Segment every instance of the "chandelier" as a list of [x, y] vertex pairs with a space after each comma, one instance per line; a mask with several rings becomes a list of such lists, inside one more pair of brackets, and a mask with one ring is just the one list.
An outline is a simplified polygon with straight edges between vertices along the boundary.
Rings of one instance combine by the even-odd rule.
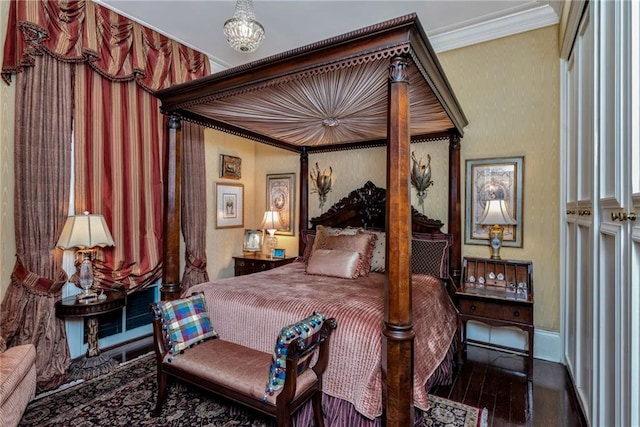
[[237, 0], [235, 10], [234, 16], [226, 21], [224, 25], [224, 33], [231, 47], [240, 52], [249, 53], [256, 50], [264, 38], [265, 32], [263, 26], [255, 19], [255, 15], [253, 9], [253, 0]]

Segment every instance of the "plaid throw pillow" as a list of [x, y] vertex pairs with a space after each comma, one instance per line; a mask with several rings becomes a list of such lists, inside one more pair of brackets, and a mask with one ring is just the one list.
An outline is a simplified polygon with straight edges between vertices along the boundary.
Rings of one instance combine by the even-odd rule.
[[188, 297], [170, 301], [163, 301], [158, 303], [157, 307], [161, 312], [167, 345], [169, 352], [173, 355], [178, 354], [189, 347], [202, 342], [208, 339], [217, 337], [217, 333], [212, 326], [206, 310], [205, 300], [202, 293], [196, 293]]
[[[320, 336], [319, 333], [326, 318], [322, 313], [315, 311], [313, 315], [298, 322], [290, 325], [283, 328], [278, 336], [274, 350], [273, 362], [270, 367], [269, 374], [263, 401], [267, 401], [268, 396], [272, 396], [285, 385], [286, 374], [286, 361], [288, 347], [290, 343], [298, 338], [303, 338], [307, 346], [318, 340]], [[311, 361], [311, 354], [308, 354], [305, 360], [300, 360], [301, 364], [299, 369], [299, 373], [305, 370]]]

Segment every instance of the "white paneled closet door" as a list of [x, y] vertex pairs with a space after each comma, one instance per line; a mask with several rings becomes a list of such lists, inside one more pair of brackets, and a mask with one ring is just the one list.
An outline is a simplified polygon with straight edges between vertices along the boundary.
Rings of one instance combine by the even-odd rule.
[[594, 319], [594, 270], [593, 257], [596, 240], [594, 229], [594, 218], [598, 217], [594, 206], [595, 172], [595, 155], [596, 149], [593, 126], [595, 113], [594, 72], [594, 23], [588, 10], [580, 21], [571, 55], [568, 62], [564, 81], [567, 104], [565, 121], [567, 129], [565, 151], [565, 192], [565, 276], [565, 358], [587, 418], [589, 421], [593, 398], [594, 336], [593, 331]]
[[[566, 125], [563, 140], [565, 156], [563, 167], [567, 172], [563, 190], [566, 201], [565, 231], [564, 235], [565, 261], [564, 317], [565, 357], [587, 419], [593, 426], [640, 426], [640, 219], [635, 219], [640, 212], [640, 30], [640, 2], [591, 1], [580, 15], [571, 52], [563, 66], [563, 113]], [[585, 169], [590, 166], [592, 175]]]

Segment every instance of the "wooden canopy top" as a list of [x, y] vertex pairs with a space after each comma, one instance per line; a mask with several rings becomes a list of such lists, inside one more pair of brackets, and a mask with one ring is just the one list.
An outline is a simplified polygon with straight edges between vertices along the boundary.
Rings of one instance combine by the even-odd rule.
[[448, 139], [452, 132], [461, 137], [468, 122], [416, 15], [411, 14], [230, 69], [156, 92], [162, 103], [162, 111], [202, 125], [300, 153], [305, 146], [309, 153], [384, 145], [387, 137], [387, 100], [390, 58], [403, 56], [408, 64], [407, 72], [409, 84], [411, 140]]

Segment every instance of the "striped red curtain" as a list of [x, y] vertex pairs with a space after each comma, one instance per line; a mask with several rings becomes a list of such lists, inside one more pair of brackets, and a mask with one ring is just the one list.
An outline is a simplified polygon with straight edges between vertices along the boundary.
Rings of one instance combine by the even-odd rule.
[[210, 66], [207, 56], [88, 0], [70, 0], [66, 1], [48, 0], [12, 0], [10, 5], [2, 68], [2, 78], [10, 82], [11, 75], [33, 65], [34, 58], [45, 53], [65, 62], [85, 62], [98, 73], [113, 81], [134, 81], [150, 92], [209, 74]]
[[115, 248], [105, 248], [98, 256], [96, 277], [101, 286], [123, 288], [130, 292], [154, 281], [161, 276], [162, 222], [162, 167], [165, 127], [153, 91], [209, 74], [209, 62], [206, 56], [88, 0], [37, 0], [29, 1], [11, 0], [1, 75], [8, 82], [11, 75], [32, 66], [39, 55], [48, 55], [61, 61], [77, 63], [74, 79], [75, 213], [87, 211], [103, 214], [115, 239]]
[[132, 82], [114, 82], [106, 79], [85, 65], [80, 65], [75, 75], [75, 208], [76, 212], [88, 211], [103, 214], [115, 240], [115, 247], [103, 249], [96, 268], [99, 281], [106, 287], [123, 287], [129, 291], [148, 284], [160, 277], [163, 217], [162, 202], [163, 192], [162, 175], [164, 136], [165, 128], [157, 99]]

